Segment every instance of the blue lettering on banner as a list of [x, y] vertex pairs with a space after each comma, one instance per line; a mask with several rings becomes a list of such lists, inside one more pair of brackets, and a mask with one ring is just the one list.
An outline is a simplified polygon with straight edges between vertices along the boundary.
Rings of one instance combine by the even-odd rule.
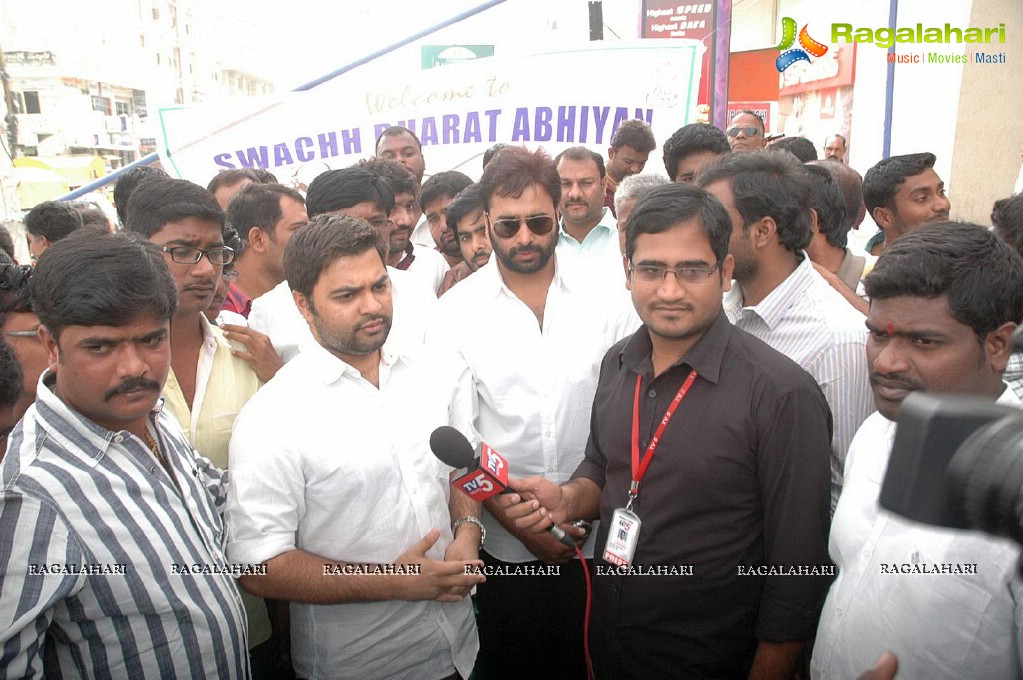
[[[564, 142], [584, 144], [602, 144], [609, 140], [623, 122], [633, 117], [653, 124], [653, 109], [617, 107], [600, 107], [567, 105], [555, 107], [518, 107], [514, 111], [510, 137], [498, 134], [498, 123], [503, 109], [491, 109], [400, 120], [395, 123], [414, 131], [421, 130], [420, 138], [424, 146], [505, 142]], [[356, 127], [299, 136], [291, 141], [284, 141], [213, 154], [212, 162], [221, 169], [280, 167], [362, 153], [362, 128]], [[372, 125], [375, 138], [393, 123], [381, 121]]]

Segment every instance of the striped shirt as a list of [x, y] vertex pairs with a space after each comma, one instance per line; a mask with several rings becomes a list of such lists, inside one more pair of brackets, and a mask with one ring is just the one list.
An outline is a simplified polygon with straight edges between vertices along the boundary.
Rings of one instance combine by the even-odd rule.
[[193, 451], [169, 413], [159, 412], [150, 421], [174, 472], [176, 485], [140, 438], [126, 431], [108, 432], [69, 407], [46, 386], [52, 376], [47, 370], [41, 379], [35, 401], [13, 433], [0, 470], [4, 490], [0, 499], [0, 677], [171, 678], [243, 678], [249, 676], [245, 617], [237, 587], [226, 562], [222, 513], [226, 495], [226, 475]]
[[802, 259], [795, 271], [757, 305], [744, 308], [741, 287], [733, 282], [731, 291], [725, 295], [724, 306], [727, 316], [737, 327], [750, 333], [794, 361], [814, 377], [825, 396], [833, 414], [832, 465], [832, 514], [841, 491], [846, 451], [859, 426], [876, 409], [868, 378], [868, 367], [865, 350], [867, 335], [864, 316], [854, 308], [818, 274], [804, 253]]

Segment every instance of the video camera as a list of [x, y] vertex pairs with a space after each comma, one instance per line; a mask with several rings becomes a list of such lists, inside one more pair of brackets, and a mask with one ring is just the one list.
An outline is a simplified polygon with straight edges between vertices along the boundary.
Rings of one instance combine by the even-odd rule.
[[[898, 426], [887, 471], [880, 494], [880, 506], [912, 520], [954, 529], [978, 529], [995, 535], [1008, 537], [1023, 545], [1023, 410], [1004, 406], [979, 398], [929, 394], [914, 392], [905, 398], [899, 408]], [[1023, 349], [1022, 327], [1012, 337], [1016, 351]]]

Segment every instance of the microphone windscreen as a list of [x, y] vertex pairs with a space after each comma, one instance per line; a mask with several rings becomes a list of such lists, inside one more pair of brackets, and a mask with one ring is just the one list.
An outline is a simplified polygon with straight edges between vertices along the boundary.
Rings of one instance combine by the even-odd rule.
[[454, 428], [449, 426], [441, 426], [433, 431], [430, 437], [430, 446], [435, 456], [443, 462], [453, 468], [466, 468], [471, 466], [475, 459], [475, 451], [464, 435]]

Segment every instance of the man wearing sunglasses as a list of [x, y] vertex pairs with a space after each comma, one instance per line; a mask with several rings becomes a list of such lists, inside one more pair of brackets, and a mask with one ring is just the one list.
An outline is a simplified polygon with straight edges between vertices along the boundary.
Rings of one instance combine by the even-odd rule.
[[[484, 441], [506, 458], [512, 475], [543, 475], [556, 483], [565, 481], [582, 459], [600, 359], [609, 347], [639, 324], [631, 309], [609, 304], [584, 277], [576, 280], [556, 254], [561, 178], [548, 155], [519, 148], [505, 148], [486, 167], [478, 186], [494, 259], [441, 297], [427, 332], [427, 349], [434, 354], [435, 366], [452, 371], [451, 380], [459, 386], [450, 406], [453, 423], [475, 444]], [[488, 540], [480, 554], [488, 568], [506, 572], [560, 565], [560, 573], [523, 579], [491, 572], [477, 590], [481, 647], [476, 668], [481, 677], [538, 676], [583, 679], [586, 674], [582, 645], [585, 592], [582, 568], [573, 551], [551, 536], [520, 532], [505, 515], [507, 496], [486, 500], [483, 520]], [[582, 531], [570, 526], [565, 530], [579, 542], [584, 556], [590, 559], [594, 547]]]
[[[242, 345], [231, 345], [221, 329], [209, 322], [203, 312], [211, 305], [222, 275], [223, 267], [234, 262], [235, 251], [224, 245], [225, 213], [207, 190], [190, 182], [166, 177], [152, 177], [139, 184], [128, 202], [126, 231], [133, 232], [153, 243], [161, 251], [177, 290], [177, 308], [170, 322], [171, 369], [162, 393], [165, 408], [175, 417], [193, 447], [222, 470], [228, 468], [228, 449], [234, 420], [241, 408], [262, 384], [252, 367], [235, 353], [247, 349]], [[262, 600], [242, 593], [249, 619], [250, 650], [268, 642], [271, 632], [266, 606]], [[270, 653], [265, 645], [257, 654]]]
[[764, 122], [760, 115], [750, 110], [743, 110], [734, 116], [725, 132], [730, 146], [733, 153], [740, 153], [760, 150], [765, 148], [766, 144]]

